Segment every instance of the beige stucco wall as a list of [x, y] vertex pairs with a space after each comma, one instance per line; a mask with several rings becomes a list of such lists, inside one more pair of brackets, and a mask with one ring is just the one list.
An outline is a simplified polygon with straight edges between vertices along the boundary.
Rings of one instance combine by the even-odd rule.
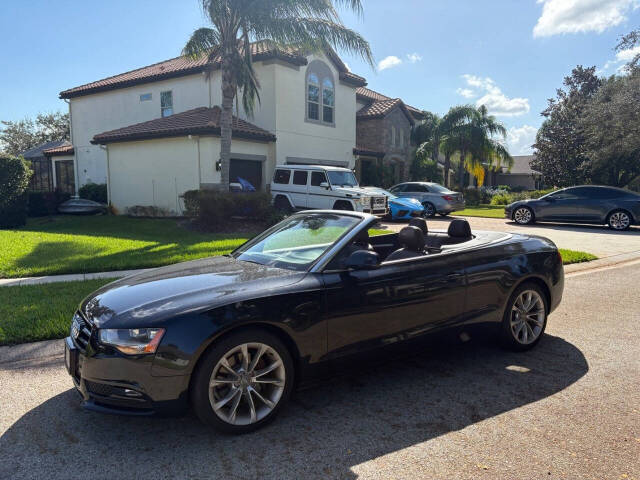
[[[220, 172], [215, 171], [215, 163], [219, 157], [220, 139], [216, 137], [199, 137], [195, 136], [108, 144], [109, 202], [121, 213], [126, 213], [127, 208], [134, 206], [155, 206], [166, 210], [173, 215], [182, 215], [184, 206], [180, 197], [185, 191], [199, 188], [202, 183], [220, 183]], [[231, 152], [239, 154], [266, 156], [264, 171], [273, 165], [273, 144], [234, 140]]]

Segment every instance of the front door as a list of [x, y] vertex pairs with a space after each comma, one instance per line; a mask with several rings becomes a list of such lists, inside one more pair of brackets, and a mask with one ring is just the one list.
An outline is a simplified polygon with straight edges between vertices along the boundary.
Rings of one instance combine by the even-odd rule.
[[377, 270], [330, 273], [323, 274], [327, 298], [328, 338], [328, 355], [331, 360], [416, 338], [432, 330], [454, 324], [459, 321], [464, 311], [466, 291], [464, 269], [455, 254], [438, 254], [415, 260], [406, 260], [384, 264]]
[[578, 211], [578, 206], [580, 199], [572, 191], [572, 189], [567, 189], [550, 195], [540, 200], [536, 213], [536, 218], [540, 220], [557, 221], [572, 221], [577, 217]]
[[310, 171], [310, 179], [308, 191], [307, 207], [319, 209], [332, 209], [335, 200], [329, 187], [328, 180], [324, 171]]
[[55, 162], [56, 188], [59, 191], [73, 195], [75, 194], [75, 187], [74, 164], [73, 160], [61, 160]]

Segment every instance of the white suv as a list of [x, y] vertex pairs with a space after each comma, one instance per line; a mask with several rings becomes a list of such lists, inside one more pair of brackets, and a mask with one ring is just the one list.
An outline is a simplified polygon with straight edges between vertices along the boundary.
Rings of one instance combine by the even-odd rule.
[[346, 168], [315, 165], [283, 165], [276, 167], [271, 185], [271, 193], [273, 197], [275, 207], [287, 211], [295, 209], [325, 209], [348, 210], [369, 213], [380, 216], [386, 216], [388, 212], [387, 197], [383, 195], [374, 195], [370, 192], [360, 187], [352, 171]]

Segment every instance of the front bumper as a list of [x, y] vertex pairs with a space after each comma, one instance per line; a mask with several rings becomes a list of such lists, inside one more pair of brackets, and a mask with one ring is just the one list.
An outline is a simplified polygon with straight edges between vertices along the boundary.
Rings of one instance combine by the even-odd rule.
[[129, 415], [150, 415], [154, 414], [171, 415], [184, 411], [187, 406], [188, 376], [155, 376], [151, 373], [153, 357], [148, 355], [131, 357], [119, 354], [97, 353], [90, 344], [83, 349], [70, 336], [65, 341], [65, 364], [76, 389], [82, 398], [82, 407], [87, 409], [104, 413], [113, 413]]

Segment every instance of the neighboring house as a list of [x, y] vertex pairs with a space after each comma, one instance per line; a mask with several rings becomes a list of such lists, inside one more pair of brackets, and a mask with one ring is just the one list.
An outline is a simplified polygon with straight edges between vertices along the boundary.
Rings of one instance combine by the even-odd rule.
[[528, 155], [524, 156], [513, 156], [514, 163], [510, 170], [503, 167], [501, 172], [497, 172], [489, 176], [493, 186], [502, 185], [506, 185], [512, 187], [522, 188], [528, 190], [539, 189], [542, 181], [542, 174], [532, 169], [529, 163], [536, 157], [533, 155]]
[[[388, 97], [365, 87], [359, 87], [356, 93], [357, 104], [356, 123], [356, 162], [355, 169], [358, 177], [363, 185], [379, 185], [384, 182], [393, 184], [406, 180], [409, 170], [411, 145], [410, 136], [413, 125], [424, 117], [421, 111], [405, 104], [401, 99]], [[384, 171], [384, 177], [390, 177], [383, 180], [380, 174]]]
[[[60, 97], [69, 101], [76, 183], [107, 183], [110, 202], [122, 212], [135, 205], [156, 206], [175, 214], [182, 213], [181, 195], [188, 189], [220, 187], [220, 134], [221, 74], [219, 61], [196, 60], [179, 57], [60, 92]], [[255, 72], [260, 84], [260, 99], [251, 118], [243, 111], [237, 112], [234, 120], [230, 176], [232, 183], [240, 177], [250, 181], [258, 190], [267, 188], [277, 164], [317, 164], [346, 167], [362, 171], [362, 166], [370, 160], [395, 166], [395, 177], [401, 180], [407, 175], [410, 127], [421, 114], [419, 110], [365, 88], [365, 79], [352, 73], [334, 52], [304, 56], [291, 49], [274, 49], [266, 42], [258, 42], [252, 45]]]
[[74, 164], [74, 149], [70, 142], [66, 141], [50, 141], [26, 151], [20, 155], [30, 162], [33, 173], [30, 182], [29, 190], [36, 192], [51, 192], [57, 190], [74, 195], [75, 191]]

